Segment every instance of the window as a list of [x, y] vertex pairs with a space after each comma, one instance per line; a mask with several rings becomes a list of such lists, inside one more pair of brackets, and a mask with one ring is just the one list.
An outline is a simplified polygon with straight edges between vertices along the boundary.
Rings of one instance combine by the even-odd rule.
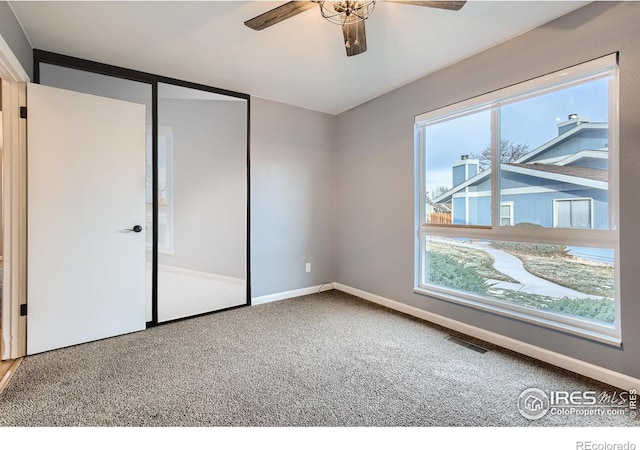
[[513, 212], [514, 202], [512, 201], [510, 202], [502, 202], [500, 212], [500, 226], [509, 226], [513, 225]]
[[592, 228], [592, 199], [584, 198], [579, 199], [554, 199], [553, 203], [554, 211], [554, 227], [567, 228]]
[[[158, 126], [158, 249], [159, 253], [172, 256], [174, 252], [173, 239], [173, 130], [171, 126]], [[146, 223], [147, 229], [152, 229], [152, 188], [151, 178], [146, 179]], [[147, 173], [151, 173], [152, 157], [150, 129], [147, 138]], [[147, 233], [147, 247], [149, 251], [152, 246], [152, 233]]]
[[419, 204], [416, 280], [415, 292], [463, 304], [614, 345], [620, 345], [620, 328], [617, 259], [618, 250], [617, 211], [617, 128], [618, 72], [616, 56], [612, 55], [421, 115], [416, 117], [416, 142], [419, 159], [417, 200]]

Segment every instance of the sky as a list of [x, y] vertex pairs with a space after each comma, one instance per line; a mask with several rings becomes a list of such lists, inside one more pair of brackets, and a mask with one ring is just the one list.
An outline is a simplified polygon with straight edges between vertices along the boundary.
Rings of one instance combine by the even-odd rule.
[[[541, 95], [501, 107], [500, 116], [500, 130], [502, 139], [507, 139], [516, 144], [527, 144], [530, 151], [559, 135], [557, 124], [566, 121], [569, 115], [574, 113], [593, 122], [608, 122], [608, 100], [609, 82], [607, 78], [601, 78], [557, 91]], [[448, 121], [428, 126], [426, 132], [426, 164], [427, 168], [426, 177], [427, 190], [433, 191], [441, 186], [452, 186], [452, 164], [460, 160], [461, 155], [479, 153], [491, 143], [491, 110], [474, 113]]]

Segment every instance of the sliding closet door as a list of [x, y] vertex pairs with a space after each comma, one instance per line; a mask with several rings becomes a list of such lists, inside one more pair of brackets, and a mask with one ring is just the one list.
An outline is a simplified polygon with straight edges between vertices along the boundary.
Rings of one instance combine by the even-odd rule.
[[247, 298], [247, 100], [159, 82], [158, 87], [158, 294], [158, 323], [246, 304]]

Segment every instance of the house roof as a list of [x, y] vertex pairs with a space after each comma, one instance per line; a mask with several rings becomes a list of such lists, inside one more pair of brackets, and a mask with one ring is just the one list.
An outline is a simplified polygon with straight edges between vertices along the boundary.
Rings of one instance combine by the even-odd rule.
[[608, 149], [607, 147], [599, 149], [587, 149], [581, 150], [576, 153], [569, 155], [558, 156], [546, 159], [539, 159], [534, 162], [544, 164], [551, 164], [559, 166], [564, 166], [576, 163], [576, 162], [588, 159], [599, 159], [603, 160], [608, 159]]
[[539, 171], [565, 175], [569, 176], [582, 178], [597, 181], [608, 182], [608, 171], [600, 169], [572, 166], [563, 166], [544, 164], [522, 164], [510, 163], [506, 166], [520, 167], [535, 171]]
[[450, 207], [445, 204], [441, 203], [435, 203], [428, 202], [428, 204], [432, 206], [434, 208], [434, 212], [441, 212], [450, 213], [452, 212]]
[[[599, 169], [570, 166], [559, 166], [544, 164], [530, 164], [502, 163], [501, 170], [535, 177], [583, 186], [590, 188], [608, 190], [608, 171]], [[434, 203], [448, 202], [454, 194], [471, 185], [477, 184], [490, 176], [492, 170], [485, 170], [461, 184], [446, 192], [434, 199]]]
[[581, 123], [568, 131], [559, 135], [558, 136], [526, 154], [514, 162], [517, 163], [526, 163], [550, 149], [567, 140], [577, 137], [577, 135], [589, 130], [608, 130], [608, 123], [601, 123], [581, 122]]
[[[604, 170], [564, 165], [546, 164], [531, 162], [535, 158], [556, 146], [570, 139], [577, 138], [581, 134], [589, 131], [600, 130], [604, 132], [608, 130], [608, 123], [594, 123], [585, 121], [545, 143], [511, 163], [501, 163], [501, 170], [520, 173], [531, 176], [586, 186], [598, 189], [608, 189], [608, 172]], [[448, 202], [454, 194], [469, 186], [475, 185], [489, 178], [492, 170], [488, 169], [480, 172], [457, 186], [435, 198], [432, 203]], [[589, 150], [585, 149], [574, 154], [558, 159], [567, 164], [582, 158], [589, 157], [600, 157], [601, 150]]]

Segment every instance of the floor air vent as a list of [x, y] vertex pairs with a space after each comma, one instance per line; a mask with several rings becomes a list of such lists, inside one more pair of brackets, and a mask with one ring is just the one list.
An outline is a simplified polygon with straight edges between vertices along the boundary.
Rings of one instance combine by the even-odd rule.
[[487, 352], [488, 350], [486, 349], [466, 341], [459, 338], [452, 336], [445, 338], [457, 344], [477, 352], [483, 354]]

